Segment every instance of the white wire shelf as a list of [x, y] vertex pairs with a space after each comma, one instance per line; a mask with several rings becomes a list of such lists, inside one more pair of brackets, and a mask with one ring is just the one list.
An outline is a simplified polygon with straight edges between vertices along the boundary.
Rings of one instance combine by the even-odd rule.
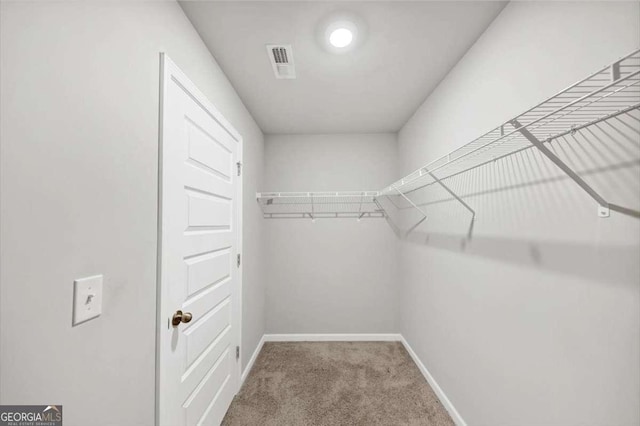
[[[555, 139], [616, 116], [640, 108], [640, 50], [638, 50], [607, 66], [476, 139], [453, 151], [431, 162], [380, 191], [382, 195], [396, 194], [401, 193], [406, 195], [418, 189], [438, 183], [436, 179], [443, 180], [527, 149], [536, 147], [544, 151], [544, 146]], [[605, 200], [590, 193], [602, 206], [607, 204]], [[538, 146], [536, 142], [541, 143], [542, 147]], [[576, 181], [575, 176], [569, 176]], [[561, 164], [555, 164], [562, 168]]]
[[[556, 154], [551, 146], [555, 141], [605, 121], [626, 116], [637, 120], [633, 114], [640, 112], [640, 49], [603, 68], [474, 140], [429, 163], [380, 191], [342, 192], [280, 192], [258, 193], [257, 198], [265, 218], [334, 218], [345, 217], [368, 218], [386, 218], [389, 223], [391, 212], [385, 211], [383, 200], [390, 200], [396, 209], [408, 208], [416, 211], [420, 218], [409, 228], [407, 233], [427, 219], [427, 212], [412, 200], [413, 192], [434, 184], [441, 188], [469, 212], [471, 220], [467, 234], [471, 238], [476, 211], [447, 185], [447, 179], [529, 149], [536, 149], [597, 202], [599, 217], [608, 217], [611, 210], [640, 219], [640, 211], [610, 203], [567, 163]], [[406, 206], [398, 207], [398, 201]]]
[[274, 219], [279, 218], [306, 218], [310, 219], [323, 218], [354, 218], [358, 219], [369, 218], [384, 218], [385, 214], [376, 201], [376, 197], [380, 195], [378, 191], [345, 191], [341, 192], [274, 192], [256, 193], [257, 200], [262, 210], [264, 218]]

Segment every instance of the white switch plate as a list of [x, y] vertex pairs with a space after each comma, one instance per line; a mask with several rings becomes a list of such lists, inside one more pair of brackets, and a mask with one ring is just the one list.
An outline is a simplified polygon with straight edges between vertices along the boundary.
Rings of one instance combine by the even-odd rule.
[[102, 310], [102, 293], [103, 275], [97, 275], [80, 279], [74, 281], [74, 295], [73, 326], [77, 325], [100, 315]]

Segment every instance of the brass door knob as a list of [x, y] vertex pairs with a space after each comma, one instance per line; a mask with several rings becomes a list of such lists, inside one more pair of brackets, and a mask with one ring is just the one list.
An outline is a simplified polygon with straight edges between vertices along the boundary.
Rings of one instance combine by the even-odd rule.
[[191, 321], [192, 319], [192, 314], [187, 312], [183, 313], [181, 310], [177, 310], [175, 314], [173, 315], [172, 320], [172, 324], [175, 328], [176, 327], [181, 323], [187, 323]]

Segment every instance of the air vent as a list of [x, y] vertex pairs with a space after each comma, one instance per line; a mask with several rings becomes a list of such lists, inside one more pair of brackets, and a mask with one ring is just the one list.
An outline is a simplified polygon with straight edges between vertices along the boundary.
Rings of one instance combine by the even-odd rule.
[[273, 54], [274, 60], [276, 64], [288, 64], [288, 60], [286, 48], [280, 47], [275, 47], [271, 49]]
[[267, 51], [276, 79], [296, 79], [292, 49], [291, 45], [267, 45]]

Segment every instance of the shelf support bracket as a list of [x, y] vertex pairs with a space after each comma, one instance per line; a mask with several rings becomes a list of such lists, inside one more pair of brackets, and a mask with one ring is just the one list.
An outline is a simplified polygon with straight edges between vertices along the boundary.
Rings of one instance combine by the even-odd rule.
[[381, 211], [383, 216], [386, 221], [398, 238], [402, 238], [402, 234], [398, 227], [396, 226], [390, 218], [386, 211], [380, 203], [377, 197], [376, 196], [373, 200], [376, 205], [380, 211]]
[[467, 240], [471, 240], [472, 235], [475, 221], [476, 213], [474, 209], [473, 209], [453, 191], [445, 184], [430, 171], [425, 169], [425, 170], [434, 180], [437, 183], [446, 191], [452, 196], [466, 209], [471, 213], [471, 218], [470, 223], [467, 234]]
[[359, 207], [358, 212], [358, 222], [364, 215], [364, 213], [362, 213], [362, 207], [364, 199], [364, 191], [361, 195]]
[[311, 209], [312, 211], [310, 215], [312, 222], [316, 221], [315, 220], [315, 210], [313, 194], [309, 194], [309, 195], [311, 199]]
[[590, 196], [598, 203], [598, 216], [605, 218], [610, 216], [610, 209], [634, 217], [640, 217], [640, 212], [624, 207], [609, 203], [571, 168], [551, 151], [543, 142], [538, 139], [515, 119], [510, 121], [511, 125], [539, 150], [543, 154], [557, 166], [571, 179], [577, 184]]
[[398, 189], [396, 185], [392, 185], [393, 188], [422, 215], [423, 215], [423, 218], [421, 219], [407, 230], [404, 235], [405, 238], [416, 228], [423, 222], [427, 219], [427, 214], [411, 200], [401, 191]]

